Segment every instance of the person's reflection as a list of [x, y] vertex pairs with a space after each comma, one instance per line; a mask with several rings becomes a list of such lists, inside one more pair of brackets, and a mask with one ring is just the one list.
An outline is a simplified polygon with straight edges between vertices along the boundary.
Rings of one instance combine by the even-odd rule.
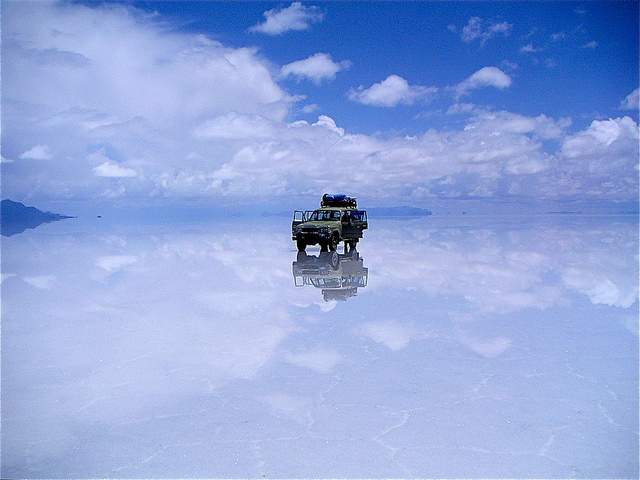
[[357, 289], [366, 287], [368, 279], [368, 269], [363, 265], [363, 261], [357, 250], [354, 248], [343, 254], [335, 252], [320, 252], [318, 256], [308, 255], [304, 252], [298, 252], [297, 260], [292, 263], [292, 269], [295, 287], [311, 286], [322, 289], [324, 301], [338, 300], [345, 301], [349, 298], [357, 295]]

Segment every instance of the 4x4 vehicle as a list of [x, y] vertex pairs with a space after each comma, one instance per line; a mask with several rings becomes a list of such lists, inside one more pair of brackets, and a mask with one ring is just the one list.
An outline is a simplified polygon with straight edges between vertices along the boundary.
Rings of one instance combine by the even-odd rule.
[[363, 231], [368, 228], [367, 214], [366, 210], [358, 210], [356, 199], [345, 195], [331, 195], [325, 194], [322, 198], [320, 209], [312, 211], [294, 211], [292, 223], [292, 240], [296, 241], [298, 251], [305, 251], [306, 246], [319, 244], [322, 251], [335, 251], [340, 243], [344, 242], [345, 251], [354, 249], [357, 243], [363, 236]]

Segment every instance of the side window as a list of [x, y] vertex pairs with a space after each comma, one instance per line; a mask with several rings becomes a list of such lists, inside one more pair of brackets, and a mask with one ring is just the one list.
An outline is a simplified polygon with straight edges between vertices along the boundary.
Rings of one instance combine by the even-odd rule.
[[356, 220], [358, 221], [365, 222], [367, 221], [367, 215], [366, 211], [353, 211], [352, 213], [352, 217]]

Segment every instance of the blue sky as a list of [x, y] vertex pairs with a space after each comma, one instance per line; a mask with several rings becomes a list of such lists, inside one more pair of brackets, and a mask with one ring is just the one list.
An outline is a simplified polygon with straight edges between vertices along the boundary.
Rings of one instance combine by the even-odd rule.
[[[545, 114], [556, 117], [571, 116], [578, 126], [585, 127], [595, 116], [604, 118], [619, 114], [619, 101], [638, 86], [638, 2], [584, 3], [580, 2], [510, 3], [390, 2], [361, 4], [353, 2], [317, 3], [325, 19], [303, 31], [292, 31], [279, 35], [248, 34], [247, 29], [262, 19], [262, 12], [283, 4], [258, 2], [242, 3], [200, 2], [193, 3], [153, 2], [138, 5], [174, 19], [183, 29], [195, 32], [208, 32], [224, 43], [235, 46], [256, 45], [267, 58], [279, 64], [284, 64], [307, 57], [317, 52], [328, 52], [335, 60], [348, 59], [353, 65], [333, 80], [318, 86], [289, 80], [285, 83], [291, 91], [307, 95], [311, 103], [320, 104], [330, 115], [340, 118], [340, 124], [353, 131], [370, 133], [397, 129], [414, 133], [426, 128], [440, 126], [443, 118], [424, 116], [418, 121], [413, 117], [421, 112], [435, 113], [448, 107], [447, 99], [436, 99], [428, 105], [420, 104], [398, 109], [372, 109], [345, 101], [347, 91], [355, 85], [368, 86], [395, 72], [412, 83], [443, 87], [454, 84], [486, 65], [496, 65], [511, 75], [515, 81], [508, 91], [498, 92], [489, 89], [475, 93], [473, 101], [529, 115]], [[497, 35], [481, 43], [480, 39], [466, 42], [446, 27], [453, 25], [460, 31], [474, 15], [488, 24], [506, 22], [512, 25], [508, 35]], [[529, 44], [541, 51], [525, 54], [519, 50]], [[596, 48], [583, 47], [593, 41], [598, 43]], [[515, 69], [505, 62], [517, 64]]]
[[4, 196], [32, 202], [68, 201], [137, 204], [236, 202], [286, 204], [290, 199], [315, 198], [325, 191], [343, 190], [378, 204], [400, 203], [426, 205], [449, 199], [517, 203], [552, 201], [635, 203], [638, 192], [638, 2], [537, 3], [399, 3], [127, 2], [123, 3], [3, 2], [2, 30], [3, 86], [2, 172]]

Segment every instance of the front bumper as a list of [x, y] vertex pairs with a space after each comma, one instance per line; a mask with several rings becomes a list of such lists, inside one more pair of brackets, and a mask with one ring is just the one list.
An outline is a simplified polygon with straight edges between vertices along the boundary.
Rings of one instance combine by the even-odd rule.
[[304, 241], [306, 244], [311, 245], [319, 243], [328, 242], [331, 237], [331, 232], [307, 232], [303, 231], [301, 232], [297, 232], [292, 236], [292, 240], [297, 241]]

